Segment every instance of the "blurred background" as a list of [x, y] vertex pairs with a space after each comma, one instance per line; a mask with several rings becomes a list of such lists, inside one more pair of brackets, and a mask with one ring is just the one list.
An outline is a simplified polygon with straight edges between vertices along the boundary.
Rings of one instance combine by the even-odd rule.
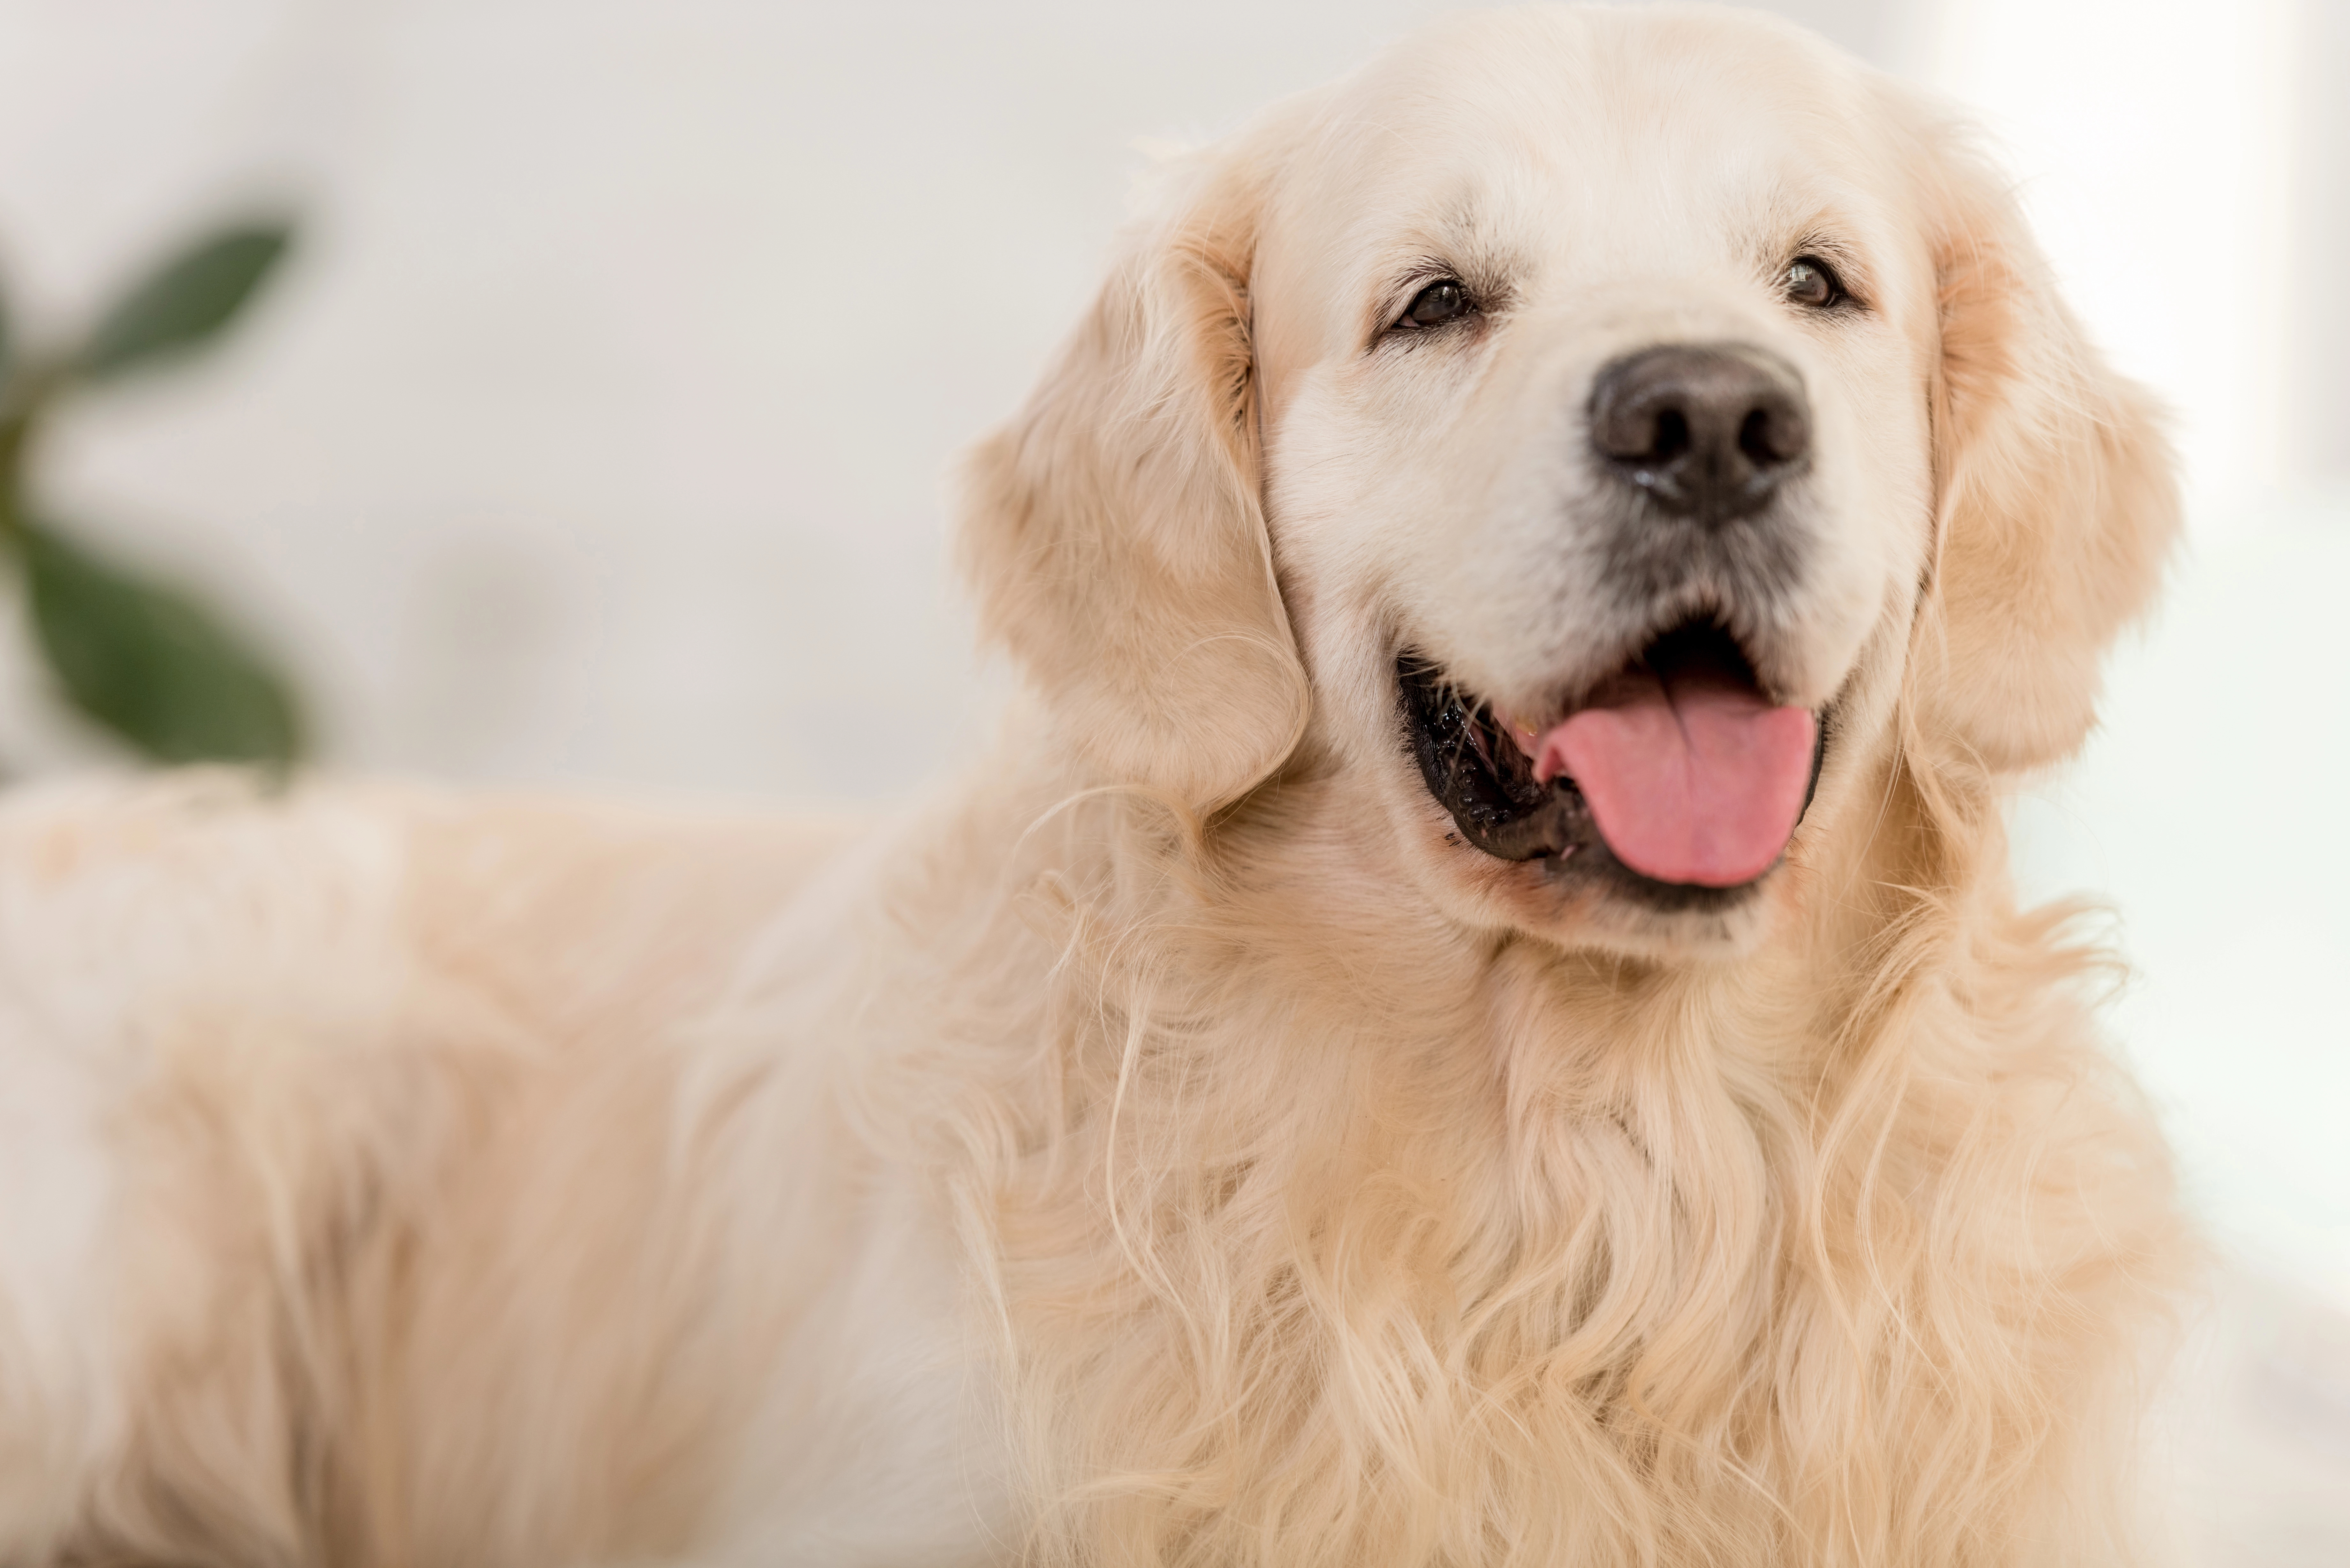
[[[296, 209], [300, 243], [249, 319], [201, 365], [90, 397], [47, 432], [40, 492], [109, 549], [194, 584], [298, 674], [328, 763], [450, 778], [805, 801], [904, 795], [975, 739], [986, 701], [947, 565], [941, 480], [953, 451], [1011, 410], [1090, 293], [1145, 138], [1210, 136], [1274, 96], [1329, 77], [1441, 6], [1406, 0], [1210, 0], [1127, 7], [1059, 0], [820, 5], [799, 0], [0, 0], [0, 267], [20, 342], [81, 324], [173, 243], [225, 213]], [[2350, 1563], [2350, 699], [2337, 684], [2350, 526], [2350, 0], [1803, 0], [1773, 7], [1971, 106], [2003, 151], [2075, 303], [2112, 357], [2170, 402], [2189, 480], [2191, 535], [2160, 617], [2115, 659], [2106, 728], [2081, 765], [2018, 807], [2017, 874], [2033, 892], [2105, 899], [2136, 971], [2111, 1023], [2169, 1120], [2189, 1190], [2229, 1262], [2193, 1347], [2173, 1427], [2189, 1554], [2212, 1563]], [[0, 765], [16, 776], [127, 758], [57, 703], [16, 626], [0, 625]]]

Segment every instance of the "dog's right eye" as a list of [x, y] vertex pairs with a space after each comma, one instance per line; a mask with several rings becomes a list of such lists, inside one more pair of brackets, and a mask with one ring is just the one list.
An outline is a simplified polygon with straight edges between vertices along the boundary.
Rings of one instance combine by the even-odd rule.
[[1446, 279], [1429, 285], [1414, 296], [1395, 326], [1408, 329], [1435, 327], [1455, 318], [1468, 311], [1471, 303], [1464, 288], [1457, 280]]
[[1848, 297], [1841, 280], [1826, 262], [1814, 255], [1806, 254], [1798, 257], [1789, 265], [1782, 283], [1787, 296], [1793, 302], [1815, 309], [1823, 309], [1841, 303]]

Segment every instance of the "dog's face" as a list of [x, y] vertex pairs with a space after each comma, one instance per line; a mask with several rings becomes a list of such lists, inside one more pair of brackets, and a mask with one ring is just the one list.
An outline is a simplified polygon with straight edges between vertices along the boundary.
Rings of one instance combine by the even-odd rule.
[[1215, 805], [1257, 781], [1302, 742], [1347, 832], [1377, 834], [1419, 890], [1458, 920], [1656, 955], [1733, 950], [1753, 940], [1824, 835], [1869, 830], [1852, 796], [1905, 735], [1949, 765], [1997, 771], [2061, 755], [2087, 725], [2097, 648], [2146, 593], [2169, 528], [2168, 479], [2142, 409], [2085, 351], [1997, 187], [1894, 87], [1787, 27], [1731, 14], [1607, 10], [1513, 13], [1455, 22], [1197, 162], [1025, 419], [981, 455], [972, 554], [999, 631], [1026, 659], [1080, 749], [1113, 775]]
[[1832, 728], [1883, 694], [1862, 690], [1864, 651], [1882, 669], [1904, 635], [1931, 536], [1928, 372], [1934, 337], [1935, 281], [1899, 173], [1865, 142], [1850, 94], [1800, 41], [1764, 31], [1725, 49], [1645, 26], [1566, 26], [1508, 17], [1517, 47], [1494, 48], [1477, 26], [1351, 82], [1266, 204], [1253, 279], [1269, 518], [1288, 607], [1315, 685], [1321, 736], [1378, 785], [1422, 880], [1462, 916], [1624, 935], [1730, 928], [1779, 865]]

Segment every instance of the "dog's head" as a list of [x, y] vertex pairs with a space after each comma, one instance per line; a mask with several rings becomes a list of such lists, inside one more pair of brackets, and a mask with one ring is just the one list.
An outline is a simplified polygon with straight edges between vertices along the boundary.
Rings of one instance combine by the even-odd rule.
[[1872, 832], [1867, 790], [1892, 757], [1983, 779], [2064, 757], [2089, 728], [2102, 648], [2149, 594], [2175, 523], [2167, 461], [2143, 397], [2103, 367], [2060, 302], [2002, 183], [1929, 105], [1788, 26], [1729, 12], [1607, 9], [1513, 12], [1457, 20], [1168, 171], [1158, 214], [1137, 229], [1093, 312], [1025, 411], [974, 455], [965, 542], [990, 630], [1023, 661], [1068, 747], [1100, 777], [1221, 809], [1284, 769], [1315, 776], [1323, 807], [1459, 919], [1651, 953], [1742, 946], [1830, 836]]

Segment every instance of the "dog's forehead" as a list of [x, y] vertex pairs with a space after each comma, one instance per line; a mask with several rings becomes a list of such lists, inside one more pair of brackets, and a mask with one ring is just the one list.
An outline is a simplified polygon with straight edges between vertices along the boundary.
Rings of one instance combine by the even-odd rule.
[[1814, 225], [1883, 228], [1893, 196], [1883, 159], [1868, 145], [1866, 95], [1849, 63], [1802, 36], [1734, 15], [1607, 13], [1505, 14], [1467, 20], [1417, 48], [1392, 54], [1337, 88], [1279, 178], [1262, 244], [1268, 292], [1310, 272], [1314, 295], [1344, 314], [1416, 263], [1488, 269], [1529, 287], [1746, 265]]

